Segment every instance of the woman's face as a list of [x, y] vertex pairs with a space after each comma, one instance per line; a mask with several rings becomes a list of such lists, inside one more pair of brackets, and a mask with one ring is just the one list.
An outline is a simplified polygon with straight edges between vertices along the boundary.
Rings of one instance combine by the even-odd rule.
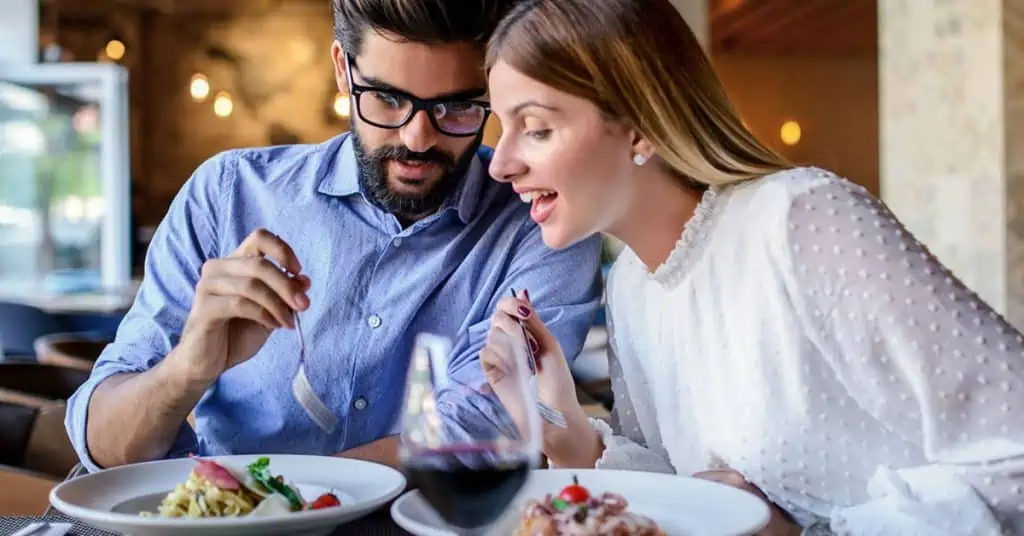
[[502, 61], [491, 69], [489, 81], [492, 108], [501, 121], [502, 134], [490, 166], [490, 174], [498, 181], [511, 183], [524, 202], [531, 203], [531, 218], [541, 226], [544, 242], [551, 248], [564, 248], [597, 232], [608, 230], [622, 215], [636, 194], [633, 131], [621, 123], [609, 120], [591, 102], [556, 90], [518, 72]]

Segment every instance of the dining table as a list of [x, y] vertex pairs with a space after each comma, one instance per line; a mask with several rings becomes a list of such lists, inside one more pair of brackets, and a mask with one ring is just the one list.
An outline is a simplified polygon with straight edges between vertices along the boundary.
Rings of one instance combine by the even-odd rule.
[[[391, 519], [388, 505], [360, 519], [341, 525], [334, 530], [331, 536], [407, 536], [411, 534], [401, 528]], [[44, 516], [12, 516], [0, 517], [0, 535], [11, 535], [35, 522], [64, 523], [72, 523], [73, 527], [65, 536], [120, 536], [119, 534], [95, 528], [58, 513], [51, 513]]]

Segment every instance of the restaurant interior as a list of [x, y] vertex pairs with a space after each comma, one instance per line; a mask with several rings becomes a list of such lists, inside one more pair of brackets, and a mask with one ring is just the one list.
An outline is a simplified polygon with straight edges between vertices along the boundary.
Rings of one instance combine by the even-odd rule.
[[[84, 380], [133, 301], [149, 240], [179, 188], [201, 162], [219, 152], [238, 147], [320, 142], [348, 129], [350, 101], [338, 92], [329, 61], [333, 24], [328, 0], [0, 0], [0, 431], [0, 516], [39, 515], [48, 507], [47, 494], [78, 462], [64, 430], [64, 402]], [[943, 3], [909, 14], [891, 12], [886, 0], [674, 0], [702, 41], [748, 129], [794, 162], [829, 168], [880, 195], [918, 232], [937, 244], [938, 253], [1012, 319], [1021, 318], [1020, 265], [1011, 239], [1017, 219], [1011, 185], [1016, 161], [1011, 155], [1021, 107], [1008, 104], [1024, 90], [1002, 59], [1015, 41], [1004, 35], [1005, 51], [971, 35], [978, 3], [963, 0]], [[607, 416], [612, 404], [606, 357], [607, 333], [600, 314], [573, 369], [579, 398], [593, 416]], [[984, 224], [942, 225], [943, 217], [956, 212], [989, 217]], [[974, 180], [1001, 187], [994, 199], [979, 200], [968, 195]], [[936, 156], [968, 140], [977, 149], [966, 161]], [[492, 117], [483, 142], [493, 146], [501, 127]], [[901, 17], [924, 18], [917, 31], [896, 30], [909, 22]], [[612, 263], [620, 246], [608, 237], [606, 263]], [[930, 61], [937, 66], [911, 73], [907, 65]], [[996, 238], [975, 240], [982, 229], [996, 229]], [[992, 97], [1007, 105], [986, 116]], [[1024, 24], [1002, 28], [1024, 39]], [[964, 66], [964, 56], [979, 60], [985, 67]]]

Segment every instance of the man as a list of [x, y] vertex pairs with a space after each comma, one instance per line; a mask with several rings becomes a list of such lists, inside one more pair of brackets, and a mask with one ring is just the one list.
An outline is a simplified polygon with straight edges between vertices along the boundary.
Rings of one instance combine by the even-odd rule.
[[[598, 239], [561, 252], [546, 249], [525, 205], [509, 189], [486, 176], [491, 151], [479, 146], [487, 110], [483, 63], [484, 43], [511, 0], [334, 0], [335, 32], [332, 57], [339, 88], [352, 97], [353, 131], [320, 144], [237, 150], [219, 154], [201, 165], [175, 198], [147, 253], [145, 280], [114, 341], [101, 356], [89, 381], [70, 399], [66, 426], [82, 461], [91, 469], [180, 455], [273, 452], [337, 454], [395, 464], [405, 375], [414, 336], [425, 330], [454, 340], [449, 366], [458, 382], [483, 385], [477, 353], [483, 345], [495, 304], [513, 288], [527, 290], [538, 312], [550, 325], [570, 355], [577, 355], [599, 302]], [[298, 314], [305, 339], [305, 369], [313, 390], [339, 422], [332, 432], [318, 426], [297, 402], [290, 387], [299, 365], [300, 347], [293, 325]], [[488, 418], [478, 400], [467, 400], [453, 412], [468, 422]], [[195, 429], [186, 421], [194, 409]]]

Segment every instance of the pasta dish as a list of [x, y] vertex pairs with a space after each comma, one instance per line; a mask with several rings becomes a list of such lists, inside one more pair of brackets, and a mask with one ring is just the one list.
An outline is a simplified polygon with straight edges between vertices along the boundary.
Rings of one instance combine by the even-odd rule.
[[269, 458], [263, 457], [247, 466], [245, 471], [232, 471], [222, 465], [212, 461], [199, 459], [185, 482], [178, 485], [164, 497], [156, 513], [142, 512], [140, 515], [179, 518], [194, 518], [260, 516], [326, 508], [340, 505], [338, 498], [333, 493], [325, 493], [312, 502], [307, 503], [296, 488], [285, 483], [282, 475], [272, 476], [269, 470]]
[[557, 497], [550, 494], [543, 500], [529, 500], [524, 507], [522, 519], [515, 536], [560, 536], [564, 535], [585, 536], [666, 536], [654, 521], [644, 516], [627, 511], [628, 503], [623, 496], [609, 492], [605, 492], [598, 496], [592, 496], [586, 488], [580, 485], [574, 476], [574, 484], [564, 487]]

